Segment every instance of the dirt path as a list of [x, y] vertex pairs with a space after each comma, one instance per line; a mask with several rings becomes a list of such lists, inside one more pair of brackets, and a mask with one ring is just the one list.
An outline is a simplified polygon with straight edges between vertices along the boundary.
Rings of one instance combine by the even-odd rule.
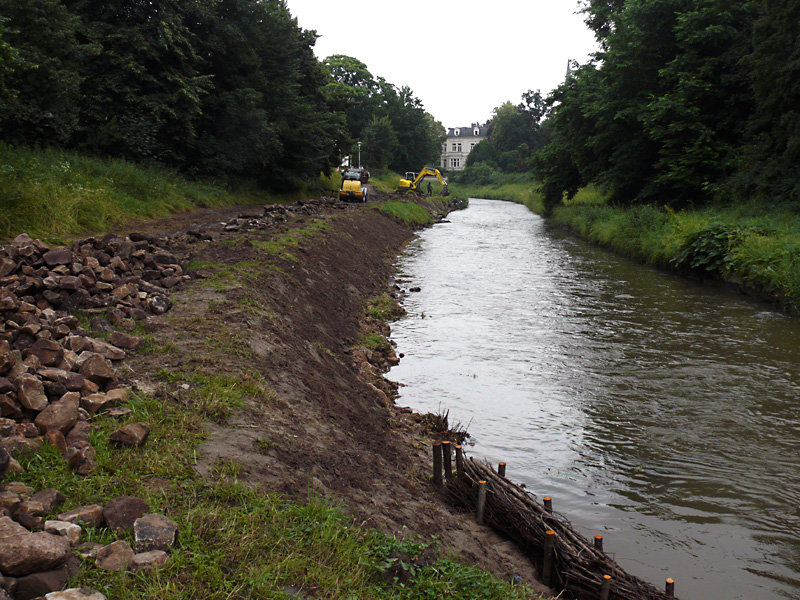
[[[166, 327], [154, 334], [169, 352], [139, 356], [130, 365], [129, 383], [181, 400], [182, 388], [156, 376], [157, 371], [221, 374], [258, 384], [265, 391], [221, 425], [209, 425], [210, 439], [200, 450], [197, 469], [209, 477], [220, 461], [234, 461], [241, 467], [240, 479], [264, 490], [304, 498], [311, 492], [343, 502], [358, 522], [396, 536], [435, 536], [451, 551], [490, 570], [536, 586], [534, 568], [515, 547], [439, 500], [428, 480], [428, 445], [417, 417], [399, 412], [390, 399], [392, 386], [381, 377], [381, 369], [365, 360], [372, 352], [352, 350], [366, 330], [363, 318], [366, 303], [386, 291], [395, 258], [414, 233], [373, 207], [379, 199], [375, 193], [367, 206], [309, 206], [308, 215], [288, 215], [277, 228], [225, 232], [241, 210], [209, 210], [146, 225], [149, 232], [194, 231], [192, 235], [178, 236], [178, 247], [205, 278], [173, 296], [175, 306], [165, 317]], [[291, 230], [309, 233], [285, 236]], [[247, 216], [260, 212], [248, 207]]]

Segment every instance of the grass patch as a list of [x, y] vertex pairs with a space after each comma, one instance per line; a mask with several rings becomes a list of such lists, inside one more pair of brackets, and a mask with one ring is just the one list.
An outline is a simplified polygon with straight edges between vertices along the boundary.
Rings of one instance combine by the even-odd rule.
[[538, 182], [526, 179], [521, 179], [518, 175], [502, 177], [496, 184], [486, 185], [476, 185], [456, 183], [450, 184], [450, 190], [452, 194], [460, 198], [479, 198], [511, 201], [526, 206], [538, 214], [543, 213], [543, 197], [540, 192]]
[[734, 206], [711, 206], [696, 210], [674, 211], [665, 207], [642, 205], [623, 208], [607, 205], [601, 190], [589, 188], [582, 191], [572, 200], [554, 210], [553, 219], [592, 241], [656, 266], [683, 271], [692, 271], [706, 276], [730, 280], [758, 290], [777, 299], [789, 313], [800, 315], [800, 232], [800, 216], [793, 210], [754, 203]]
[[424, 226], [432, 223], [433, 219], [427, 210], [418, 204], [411, 201], [388, 201], [375, 208], [402, 222], [408, 227], [415, 227]]
[[365, 310], [367, 316], [370, 316], [384, 322], [397, 319], [402, 313], [402, 309], [396, 300], [386, 293], [384, 293], [374, 298], [369, 301]]

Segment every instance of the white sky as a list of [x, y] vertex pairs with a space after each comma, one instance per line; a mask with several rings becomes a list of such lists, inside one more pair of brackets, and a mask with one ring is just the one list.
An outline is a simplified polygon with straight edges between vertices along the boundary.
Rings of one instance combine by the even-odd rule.
[[320, 36], [316, 44], [316, 53], [320, 60], [334, 54], [348, 55], [365, 63], [373, 77], [382, 77], [399, 88], [407, 84], [427, 110], [447, 128], [467, 126], [474, 122], [486, 123], [494, 109], [507, 101], [518, 104], [527, 89], [540, 89], [545, 96], [564, 80], [568, 58], [584, 63], [596, 48], [593, 35], [584, 24], [576, 0], [406, 0], [400, 3], [381, 0], [349, 0], [340, 3], [329, 0], [287, 0], [288, 8], [303, 29], [315, 29]]

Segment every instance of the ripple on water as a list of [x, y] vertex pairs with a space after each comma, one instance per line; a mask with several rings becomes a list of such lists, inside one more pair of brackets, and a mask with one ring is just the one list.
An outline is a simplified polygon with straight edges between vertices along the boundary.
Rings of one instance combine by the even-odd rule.
[[800, 324], [742, 297], [633, 264], [553, 230], [520, 205], [473, 199], [468, 210], [451, 214], [448, 225], [428, 228], [412, 246], [400, 265], [408, 287], [421, 286], [421, 292], [406, 296], [407, 318], [393, 325], [393, 338], [406, 356], [389, 376], [405, 384], [399, 402], [425, 412], [449, 409], [452, 418], [468, 424], [476, 442], [472, 454], [509, 463], [509, 475], [539, 495], [552, 495], [557, 508], [589, 536], [603, 531], [607, 547], [628, 570], [656, 583], [671, 575], [678, 580], [679, 596], [686, 599], [786, 598], [797, 594], [800, 569], [800, 427], [796, 414], [800, 361]]

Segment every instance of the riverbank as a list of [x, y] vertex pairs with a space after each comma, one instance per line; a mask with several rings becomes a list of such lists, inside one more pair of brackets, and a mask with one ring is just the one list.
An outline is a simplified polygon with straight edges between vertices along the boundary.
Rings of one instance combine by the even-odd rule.
[[[122, 422], [148, 422], [151, 432], [145, 445], [120, 451], [109, 439], [119, 423], [107, 418], [93, 418], [92, 446], [96, 451], [96, 468], [87, 476], [76, 475], [52, 449], [19, 459], [26, 472], [15, 477], [33, 489], [56, 488], [67, 497], [59, 512], [90, 504], [102, 505], [120, 494], [139, 497], [179, 525], [179, 542], [157, 576], [99, 570], [89, 558], [70, 584], [98, 589], [109, 598], [217, 598], [304, 597], [415, 598], [447, 591], [465, 598], [535, 598], [532, 590], [509, 583], [515, 578], [535, 586], [535, 570], [513, 545], [475, 524], [471, 515], [454, 513], [438, 500], [429, 484], [428, 439], [419, 418], [392, 406], [393, 387], [381, 375], [387, 364], [394, 360], [392, 348], [380, 339], [389, 331], [382, 321], [394, 304], [386, 289], [395, 256], [414, 233], [401, 217], [413, 223], [441, 215], [448, 207], [437, 201], [398, 213], [401, 202], [371, 203], [365, 206], [313, 200], [265, 212], [261, 209], [210, 209], [137, 225], [137, 234], [163, 240], [195, 280], [170, 294], [173, 306], [150, 331], [140, 324], [130, 331], [142, 339], [142, 347], [116, 366], [120, 384], [131, 390], [130, 413]], [[105, 528], [84, 530], [84, 540], [108, 545], [118, 537]], [[81, 319], [86, 328], [95, 312]], [[91, 330], [99, 338], [110, 334]]]
[[[778, 304], [786, 313], [800, 315], [800, 266], [794, 258], [800, 250], [800, 217], [788, 207], [749, 205], [707, 207], [700, 210], [674, 211], [649, 205], [621, 208], [608, 205], [599, 190], [590, 187], [582, 190], [571, 200], [554, 209], [550, 220], [592, 242], [653, 266], [677, 272], [696, 279], [726, 282], [746, 294]], [[456, 193], [488, 198], [508, 200], [524, 204], [539, 215], [544, 211], [542, 201], [534, 185], [515, 184], [508, 189], [452, 186]]]

